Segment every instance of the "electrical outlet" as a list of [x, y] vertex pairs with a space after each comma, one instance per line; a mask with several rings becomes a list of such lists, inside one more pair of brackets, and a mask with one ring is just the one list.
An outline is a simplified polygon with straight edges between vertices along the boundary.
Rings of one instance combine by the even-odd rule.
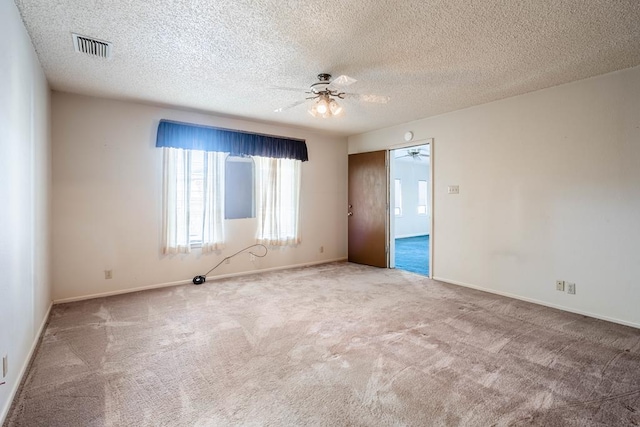
[[250, 253], [250, 261], [253, 262], [256, 260], [256, 256], [252, 253]]
[[112, 279], [113, 276], [112, 271], [113, 270], [106, 270], [104, 271], [105, 277], [105, 279]]
[[556, 280], [556, 290], [559, 291], [564, 291], [565, 289], [565, 282], [561, 280]]
[[2, 359], [2, 378], [5, 378], [8, 374], [8, 356], [9, 355], [5, 354]]
[[568, 295], [569, 294], [575, 295], [576, 293], [576, 287], [575, 283], [566, 282], [567, 288]]
[[325, 252], [324, 251], [324, 247], [322, 246], [320, 246], [319, 251], [321, 253]]

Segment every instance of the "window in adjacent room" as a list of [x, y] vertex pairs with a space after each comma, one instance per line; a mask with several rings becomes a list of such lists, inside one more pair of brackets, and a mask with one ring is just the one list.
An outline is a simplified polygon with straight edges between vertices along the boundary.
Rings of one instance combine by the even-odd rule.
[[402, 214], [402, 189], [401, 180], [399, 179], [395, 179], [395, 185], [394, 189], [395, 195], [395, 199], [394, 212], [395, 216], [401, 216]]
[[418, 200], [417, 213], [425, 215], [427, 214], [427, 180], [418, 180]]

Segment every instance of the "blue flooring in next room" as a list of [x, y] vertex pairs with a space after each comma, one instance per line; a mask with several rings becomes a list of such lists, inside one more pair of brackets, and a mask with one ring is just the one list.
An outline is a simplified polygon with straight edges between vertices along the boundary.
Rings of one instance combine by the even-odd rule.
[[395, 268], [404, 270], [428, 276], [429, 274], [429, 235], [395, 239]]

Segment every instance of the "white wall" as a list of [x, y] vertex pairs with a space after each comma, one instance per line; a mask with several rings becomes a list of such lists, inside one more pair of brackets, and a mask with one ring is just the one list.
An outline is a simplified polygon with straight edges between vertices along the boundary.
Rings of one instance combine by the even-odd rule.
[[0, 377], [0, 399], [0, 425], [6, 415], [10, 404], [50, 306], [49, 239], [49, 190], [50, 174], [49, 89], [40, 65], [15, 5], [10, 1], [0, 1], [0, 229], [0, 357], [8, 354], [9, 370], [7, 378]]
[[[162, 256], [160, 252], [162, 187], [162, 151], [154, 146], [159, 119], [167, 119], [306, 139], [310, 161], [303, 163], [302, 174], [301, 209], [302, 243], [299, 247], [271, 251], [267, 257], [251, 263], [248, 255], [242, 255], [219, 267], [212, 276], [346, 258], [347, 138], [329, 137], [303, 130], [229, 119], [159, 107], [55, 92], [52, 99], [53, 141], [53, 286], [54, 300], [59, 300], [188, 280], [207, 271], [225, 257], [255, 242], [256, 219], [227, 220], [225, 224], [228, 244], [223, 253], [202, 255], [199, 251], [186, 255]], [[108, 269], [113, 270], [113, 279], [105, 280], [103, 272]]]
[[423, 214], [418, 214], [417, 209], [419, 200], [418, 191], [418, 181], [423, 180], [428, 182], [430, 179], [430, 169], [428, 159], [427, 161], [401, 160], [395, 160], [395, 166], [393, 169], [393, 179], [400, 179], [402, 191], [402, 215], [394, 217], [394, 235], [396, 238], [428, 235], [430, 231], [430, 216]]
[[[434, 258], [433, 273], [436, 278], [515, 296], [640, 327], [640, 106], [640, 66], [614, 73], [360, 135], [349, 137], [349, 153], [383, 149], [402, 142], [404, 131], [413, 130], [417, 140], [433, 138], [432, 157], [435, 189], [433, 243]], [[554, 290], [556, 278], [577, 283], [577, 295], [572, 295]], [[460, 185], [460, 195], [447, 195], [447, 185]]]

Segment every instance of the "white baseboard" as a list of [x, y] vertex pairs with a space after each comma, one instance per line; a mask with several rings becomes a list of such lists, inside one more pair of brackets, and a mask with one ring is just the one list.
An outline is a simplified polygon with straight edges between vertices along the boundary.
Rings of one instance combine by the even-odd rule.
[[9, 395], [5, 406], [0, 413], [0, 426], [4, 424], [5, 421], [14, 399], [20, 387], [38, 344], [41, 336], [49, 319], [49, 317], [53, 304], [51, 302], [42, 321], [37, 332], [34, 337], [31, 347], [23, 363], [19, 373]]
[[640, 324], [623, 320], [585, 311], [530, 298], [517, 295], [505, 292], [498, 291], [470, 284], [449, 279], [440, 277], [434, 277], [431, 279], [443, 282], [456, 285], [474, 289], [494, 294], [516, 299], [536, 304], [565, 311], [590, 317], [615, 323], [640, 329]]
[[[59, 304], [111, 296], [147, 290], [188, 284], [192, 283], [192, 278], [183, 280], [132, 288], [118, 290], [99, 293], [54, 300], [52, 304]], [[275, 271], [324, 264], [333, 262], [346, 261], [346, 257], [310, 262], [298, 264], [246, 271], [212, 276], [208, 276], [207, 279], [220, 279], [243, 276], [257, 274], [271, 271]]]

